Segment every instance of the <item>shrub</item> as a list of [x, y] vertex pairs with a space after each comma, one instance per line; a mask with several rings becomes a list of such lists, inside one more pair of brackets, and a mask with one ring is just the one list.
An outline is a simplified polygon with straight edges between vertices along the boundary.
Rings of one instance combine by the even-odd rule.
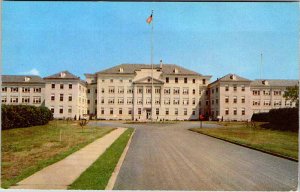
[[46, 107], [38, 107], [26, 105], [2, 105], [1, 108], [2, 112], [1, 113], [2, 120], [1, 123], [2, 129], [9, 129], [16, 128], [33, 126], [38, 125], [42, 125], [46, 124], [51, 120], [53, 120], [53, 115], [51, 111]]
[[269, 112], [269, 121], [272, 125], [272, 127], [277, 128], [275, 129], [290, 131], [298, 131], [299, 127], [299, 109], [297, 108], [282, 108], [280, 109], [271, 109]]
[[269, 113], [267, 112], [264, 112], [260, 113], [254, 113], [251, 118], [251, 121], [262, 122], [269, 122]]

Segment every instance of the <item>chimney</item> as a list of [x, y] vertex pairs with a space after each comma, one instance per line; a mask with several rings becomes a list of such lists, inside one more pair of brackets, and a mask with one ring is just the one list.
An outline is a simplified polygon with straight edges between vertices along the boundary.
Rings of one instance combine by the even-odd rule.
[[162, 69], [162, 64], [163, 66], [162, 60], [160, 60], [160, 69]]

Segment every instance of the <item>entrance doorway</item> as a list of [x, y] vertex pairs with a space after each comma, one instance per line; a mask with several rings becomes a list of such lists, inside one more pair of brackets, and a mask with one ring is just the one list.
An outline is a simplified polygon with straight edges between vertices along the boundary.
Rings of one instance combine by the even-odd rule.
[[146, 118], [147, 120], [151, 119], [151, 109], [147, 109], [146, 112]]

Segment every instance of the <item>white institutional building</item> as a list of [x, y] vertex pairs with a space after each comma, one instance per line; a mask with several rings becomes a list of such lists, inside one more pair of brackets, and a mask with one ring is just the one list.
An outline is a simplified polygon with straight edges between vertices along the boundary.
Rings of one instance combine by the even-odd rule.
[[273, 108], [293, 107], [296, 104], [286, 100], [282, 97], [287, 87], [292, 87], [299, 84], [297, 80], [250, 80], [234, 74], [229, 74], [210, 83], [211, 75], [203, 75], [174, 64], [161, 64], [156, 65], [138, 64], [123, 64], [101, 71], [91, 74], [85, 74], [86, 82], [67, 71], [63, 71], [53, 75], [43, 78], [36, 76], [30, 76], [2, 75], [2, 104], [6, 104], [43, 105], [49, 108], [53, 113], [55, 118], [74, 118], [78, 119], [88, 115], [94, 118], [100, 119], [145, 120], [198, 120], [201, 113], [212, 119], [222, 119], [225, 121], [241, 121], [250, 120], [253, 113], [262, 112], [266, 112]]

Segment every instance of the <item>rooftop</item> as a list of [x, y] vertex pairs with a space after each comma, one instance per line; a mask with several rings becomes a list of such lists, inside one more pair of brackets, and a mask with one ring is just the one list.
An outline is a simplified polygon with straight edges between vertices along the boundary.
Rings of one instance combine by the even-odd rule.
[[40, 76], [32, 75], [2, 75], [2, 82], [5, 83], [44, 83], [44, 81]]

